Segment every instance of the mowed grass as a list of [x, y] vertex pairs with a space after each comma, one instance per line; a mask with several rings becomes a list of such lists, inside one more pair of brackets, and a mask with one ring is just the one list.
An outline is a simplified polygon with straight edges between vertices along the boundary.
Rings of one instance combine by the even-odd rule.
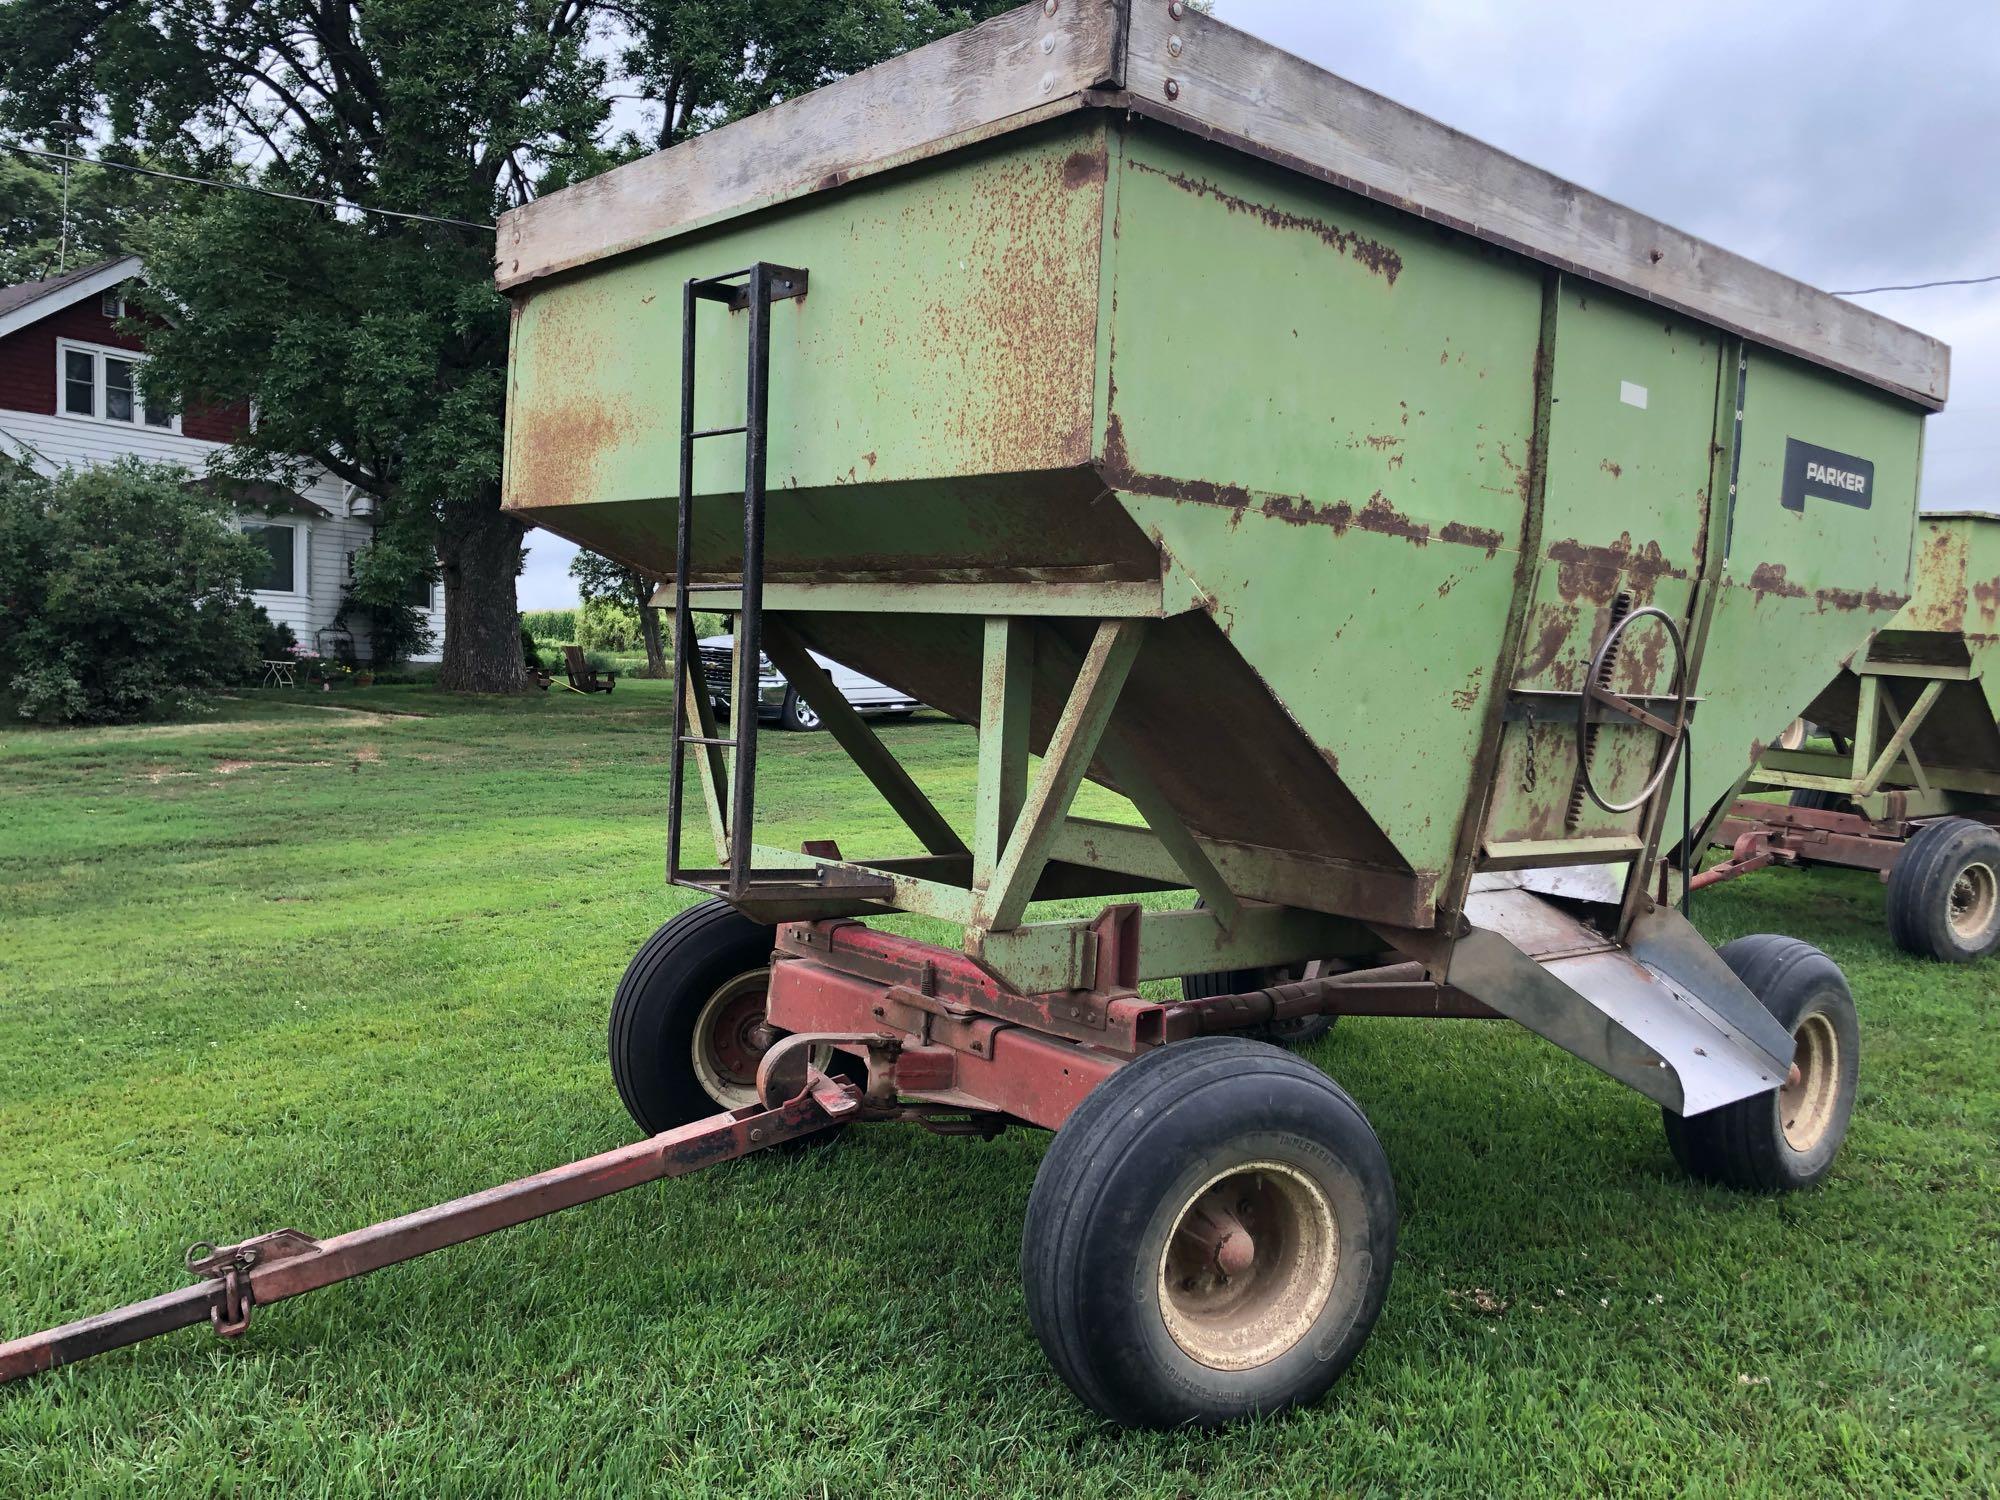
[[[1857, 1124], [1825, 1188], [1786, 1200], [1742, 1197], [1688, 1183], [1673, 1169], [1651, 1106], [1509, 1025], [1347, 1020], [1312, 1053], [1367, 1109], [1398, 1172], [1402, 1249], [1386, 1313], [1355, 1367], [1320, 1408], [1215, 1434], [1123, 1434], [1092, 1419], [1050, 1373], [1026, 1324], [1016, 1268], [1019, 1225], [1045, 1137], [1013, 1130], [991, 1144], [869, 1126], [820, 1151], [751, 1160], [620, 1196], [258, 1313], [248, 1337], [227, 1345], [197, 1328], [0, 1391], [0, 1496], [281, 1494], [858, 1496], [1527, 1493], [1976, 1495], [2000, 1490], [2000, 1017], [1995, 974], [1916, 963], [1889, 947], [1872, 878], [1821, 871], [1759, 875], [1700, 898], [1696, 918], [1711, 938], [1785, 930], [1822, 945], [1845, 966], [1860, 1002], [1865, 1047]], [[182, 1247], [290, 1226], [325, 1236], [632, 1139], [603, 1063], [605, 1010], [630, 952], [686, 898], [662, 886], [664, 704], [659, 684], [622, 682], [614, 696], [479, 703], [392, 687], [334, 697], [255, 693], [195, 727], [0, 735], [0, 1337], [180, 1286]], [[770, 842], [834, 835], [849, 852], [909, 851], [911, 843], [823, 735], [765, 737], [762, 801]], [[948, 812], [970, 811], [971, 734], [928, 716], [883, 730]], [[429, 717], [358, 717], [321, 710], [322, 700]]]

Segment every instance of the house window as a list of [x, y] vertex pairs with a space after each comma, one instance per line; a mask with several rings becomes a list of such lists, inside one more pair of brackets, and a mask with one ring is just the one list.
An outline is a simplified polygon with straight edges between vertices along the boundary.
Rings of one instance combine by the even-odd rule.
[[298, 557], [300, 528], [287, 524], [247, 524], [242, 527], [243, 534], [264, 547], [269, 558], [249, 582], [253, 591], [290, 594], [301, 592], [297, 585], [299, 573]]
[[143, 359], [126, 352], [64, 342], [59, 347], [63, 410], [66, 414], [131, 425], [143, 425], [163, 430], [178, 430], [178, 419], [168, 408], [146, 406], [136, 373]]
[[126, 315], [127, 309], [122, 286], [103, 292], [101, 299], [101, 312], [104, 317], [111, 319], [119, 319]]

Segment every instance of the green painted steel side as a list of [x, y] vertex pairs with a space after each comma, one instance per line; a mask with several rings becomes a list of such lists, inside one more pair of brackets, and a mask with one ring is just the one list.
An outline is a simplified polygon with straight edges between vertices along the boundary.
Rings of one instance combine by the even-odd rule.
[[1889, 630], [1951, 634], [1964, 641], [1967, 663], [1979, 680], [1994, 714], [2000, 718], [2000, 515], [1961, 512], [1920, 516], [1911, 602], [1890, 624]]
[[1512, 601], [1532, 437], [1542, 278], [1529, 264], [1219, 149], [1136, 128], [1126, 139], [1117, 207], [1105, 469], [1122, 502], [1199, 590], [1209, 616], [1410, 867], [1438, 871], [1448, 862], [1472, 776], [1481, 709], [1499, 674], [1498, 635]]
[[[1468, 864], [1522, 862], [1527, 850], [1611, 860], [1641, 822], [1575, 804], [1578, 735], [1569, 723], [1521, 720], [1514, 692], [1573, 693], [1617, 609], [1657, 605], [1704, 647], [1694, 763], [1696, 801], [1714, 801], [1901, 603], [1908, 588], [1921, 413], [1840, 377], [1752, 348], [1737, 434], [1738, 342], [1382, 205], [1152, 123], [1091, 113], [718, 225], [529, 289], [516, 312], [508, 441], [507, 503], [542, 525], [667, 577], [672, 573], [682, 281], [763, 260], [807, 268], [809, 295], [774, 308], [768, 579], [844, 584], [840, 610], [787, 613], [801, 641], [970, 721], [979, 718], [985, 624], [976, 611], [909, 616], [855, 605], [885, 583], [1088, 589], [1117, 581], [1161, 580], [1169, 614], [1150, 623], [1111, 720], [1119, 755], [1190, 829], [1256, 857], [1301, 906], [1417, 925]], [[726, 580], [737, 563], [739, 446], [709, 441], [697, 470], [696, 576]], [[1095, 622], [1044, 618], [1035, 624], [1028, 741], [1046, 746]], [[1872, 461], [1873, 505], [1781, 502], [1786, 446], [1794, 438]], [[703, 311], [701, 422], [728, 426], [741, 411], [742, 316]], [[1613, 797], [1643, 782], [1658, 741], [1644, 728], [1604, 725], [1588, 748], [1594, 775]], [[1643, 627], [1610, 672], [1620, 692], [1666, 693], [1675, 665], [1658, 628]]]
[[[1727, 560], [1699, 690], [1705, 695], [1696, 718], [1694, 806], [1703, 809], [1721, 798], [1848, 660], [1864, 652], [1869, 634], [1889, 623], [1908, 595], [1919, 478], [1921, 424], [1910, 408], [1891, 398], [1776, 354], [1751, 351], [1745, 381], [1742, 457], [1732, 520], [1726, 525]], [[1788, 437], [1869, 458], [1876, 464], [1873, 503], [1868, 509], [1810, 499], [1797, 511], [1782, 504], [1782, 476]]]

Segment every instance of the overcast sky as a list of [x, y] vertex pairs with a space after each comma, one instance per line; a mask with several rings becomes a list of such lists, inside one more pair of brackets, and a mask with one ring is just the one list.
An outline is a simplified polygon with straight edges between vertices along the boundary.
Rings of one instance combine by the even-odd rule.
[[[1688, 0], [1640, 9], [1584, 0], [1406, 0], [1392, 5], [1344, 6], [1319, 0], [1216, 0], [1218, 17], [1494, 145], [1669, 223], [1826, 289], [2000, 274], [2000, 8], [1988, 0], [1857, 4], [1840, 0]], [[1925, 506], [2000, 508], [2000, 488], [1987, 477], [2000, 462], [2000, 281], [1981, 286], [1879, 294], [1856, 300], [1953, 346], [1950, 407], [1927, 426]], [[536, 531], [520, 593], [524, 609], [574, 603], [568, 544]]]

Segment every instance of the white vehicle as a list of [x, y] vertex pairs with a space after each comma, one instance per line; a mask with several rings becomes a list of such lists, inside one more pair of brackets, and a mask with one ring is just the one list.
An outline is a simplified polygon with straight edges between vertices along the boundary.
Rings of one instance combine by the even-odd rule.
[[[863, 715], [906, 716], [924, 705], [910, 697], [813, 651], [812, 659], [826, 671], [847, 702]], [[807, 731], [821, 728], [821, 717], [794, 690], [765, 655], [759, 654], [758, 718], [775, 721], [787, 729]], [[698, 642], [704, 678], [719, 714], [730, 712], [733, 672], [734, 637], [726, 633], [703, 638]]]

